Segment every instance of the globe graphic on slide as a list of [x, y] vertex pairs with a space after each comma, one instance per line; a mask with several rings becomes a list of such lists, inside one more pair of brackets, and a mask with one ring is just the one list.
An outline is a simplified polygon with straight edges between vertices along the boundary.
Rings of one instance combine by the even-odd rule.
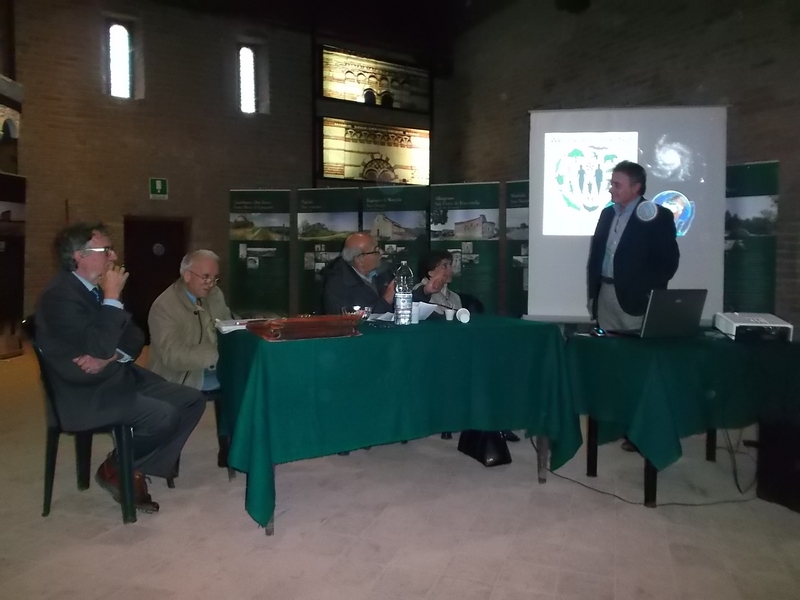
[[685, 195], [677, 191], [668, 190], [659, 193], [653, 199], [654, 203], [663, 206], [671, 211], [674, 217], [678, 236], [683, 236], [687, 234], [693, 221], [695, 214], [695, 204], [688, 199]]

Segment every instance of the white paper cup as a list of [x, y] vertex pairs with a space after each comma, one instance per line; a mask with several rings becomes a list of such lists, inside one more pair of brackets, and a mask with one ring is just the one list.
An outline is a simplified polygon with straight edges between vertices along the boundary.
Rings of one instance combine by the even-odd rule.
[[453, 309], [446, 308], [445, 311], [446, 320], [451, 321], [453, 320], [455, 315], [456, 311]]
[[420, 302], [412, 302], [412, 306], [411, 321], [412, 324], [419, 324], [420, 306]]
[[469, 323], [471, 315], [469, 311], [465, 308], [460, 308], [456, 313], [456, 319], [462, 323]]

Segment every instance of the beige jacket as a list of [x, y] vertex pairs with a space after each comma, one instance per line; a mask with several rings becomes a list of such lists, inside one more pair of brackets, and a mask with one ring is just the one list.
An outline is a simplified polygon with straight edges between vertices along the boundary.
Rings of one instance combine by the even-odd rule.
[[217, 367], [218, 355], [215, 321], [233, 318], [219, 287], [213, 288], [201, 306], [194, 305], [188, 296], [182, 279], [178, 279], [155, 300], [150, 310], [148, 318], [151, 340], [148, 368], [169, 381], [186, 385], [198, 389], [202, 387], [205, 369]]

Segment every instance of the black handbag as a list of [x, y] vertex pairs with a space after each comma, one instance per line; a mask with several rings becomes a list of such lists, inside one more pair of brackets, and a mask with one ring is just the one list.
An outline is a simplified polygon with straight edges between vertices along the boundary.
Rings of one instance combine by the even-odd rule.
[[509, 464], [512, 460], [506, 441], [501, 432], [497, 431], [489, 431], [467, 430], [460, 434], [458, 445], [459, 451], [473, 458], [487, 467]]

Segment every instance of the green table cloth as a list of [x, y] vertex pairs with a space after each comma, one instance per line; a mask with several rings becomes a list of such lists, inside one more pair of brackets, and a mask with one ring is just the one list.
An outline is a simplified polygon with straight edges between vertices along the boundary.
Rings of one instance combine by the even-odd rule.
[[598, 420], [598, 441], [602, 444], [627, 435], [643, 455], [660, 471], [681, 457], [681, 438], [719, 428], [741, 428], [763, 419], [778, 421], [797, 407], [800, 402], [800, 345], [780, 342], [748, 343], [736, 342], [715, 333], [706, 333], [690, 339], [643, 339], [619, 337], [572, 336], [567, 343], [567, 358], [571, 390], [576, 410]]
[[267, 342], [243, 330], [219, 336], [219, 376], [224, 394], [222, 430], [233, 433], [228, 465], [247, 473], [246, 509], [255, 521], [266, 527], [275, 509], [274, 465], [369, 446], [414, 439], [444, 431], [525, 429], [528, 435], [545, 435], [551, 439], [551, 466], [556, 469], [572, 457], [582, 443], [578, 414], [571, 405], [562, 336], [556, 325], [477, 315], [467, 324], [443, 321], [427, 321], [408, 327], [361, 325], [362, 337], [279, 342]]

